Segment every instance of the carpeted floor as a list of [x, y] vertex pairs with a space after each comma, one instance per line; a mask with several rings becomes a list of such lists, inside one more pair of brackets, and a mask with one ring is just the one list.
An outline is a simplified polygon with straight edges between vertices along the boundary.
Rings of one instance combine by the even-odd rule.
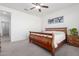
[[[51, 56], [51, 54], [49, 52], [42, 48], [34, 44], [28, 42], [28, 40], [22, 40], [24, 41], [10, 42], [2, 42], [1, 46], [2, 44], [2, 50], [0, 54], [2, 56]], [[64, 45], [57, 51], [55, 55], [58, 56], [79, 56], [79, 48], [78, 47], [74, 47], [66, 44]]]

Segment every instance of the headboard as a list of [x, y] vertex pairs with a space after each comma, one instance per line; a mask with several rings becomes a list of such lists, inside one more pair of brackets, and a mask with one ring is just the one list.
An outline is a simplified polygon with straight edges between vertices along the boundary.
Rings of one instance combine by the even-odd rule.
[[67, 32], [67, 27], [64, 27], [60, 28], [45, 28], [45, 31], [63, 31]]
[[45, 28], [45, 31], [60, 31], [65, 32], [65, 33], [67, 37], [67, 27], [64, 27], [60, 28]]

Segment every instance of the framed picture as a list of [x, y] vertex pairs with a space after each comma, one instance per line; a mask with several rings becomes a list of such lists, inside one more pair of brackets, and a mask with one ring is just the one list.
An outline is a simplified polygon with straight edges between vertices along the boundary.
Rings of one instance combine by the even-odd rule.
[[48, 24], [54, 23], [52, 24], [57, 23], [63, 23], [64, 21], [64, 16], [59, 16], [61, 17], [57, 17], [52, 19], [48, 19]]

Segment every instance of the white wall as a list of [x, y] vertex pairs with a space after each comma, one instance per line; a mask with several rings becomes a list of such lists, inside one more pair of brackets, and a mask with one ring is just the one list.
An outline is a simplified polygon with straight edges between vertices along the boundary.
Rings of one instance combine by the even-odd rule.
[[[21, 12], [14, 9], [12, 9], [2, 6], [0, 6], [0, 10], [2, 10], [6, 11], [11, 12], [11, 41], [15, 41], [22, 40], [28, 38], [29, 32], [30, 31], [41, 31], [43, 27], [43, 30], [48, 27], [53, 27], [51, 28], [56, 27], [68, 27], [68, 29], [72, 28], [73, 27], [77, 27], [79, 31], [79, 5], [75, 5], [67, 8], [65, 8], [63, 9], [50, 14], [51, 15], [48, 15], [41, 19], [38, 17], [34, 16]], [[58, 17], [59, 16], [64, 16], [64, 23], [54, 24], [48, 24], [48, 19]]]
[[21, 12], [14, 9], [11, 9], [6, 7], [0, 6], [0, 10], [4, 10], [10, 12], [11, 12], [11, 41], [14, 41], [23, 40], [27, 38], [28, 38], [29, 32], [30, 31], [41, 31], [42, 30], [41, 23], [41, 19], [38, 17], [34, 16]]
[[[79, 31], [79, 5], [73, 5], [75, 6], [71, 6], [67, 8], [61, 9], [63, 10], [55, 11], [56, 12], [49, 14], [51, 15], [46, 15], [48, 16], [44, 17], [43, 24], [43, 30], [48, 27], [54, 28], [57, 27], [67, 27], [68, 29], [69, 31], [69, 29], [74, 27], [78, 28]], [[48, 19], [53, 19], [51, 18], [59, 17], [60, 16], [64, 16], [64, 23], [60, 23], [52, 24], [48, 24]]]

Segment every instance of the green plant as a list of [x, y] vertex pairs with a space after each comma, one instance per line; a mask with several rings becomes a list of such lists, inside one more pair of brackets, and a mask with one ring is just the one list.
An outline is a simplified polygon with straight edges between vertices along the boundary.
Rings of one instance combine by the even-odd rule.
[[70, 34], [75, 36], [79, 35], [78, 34], [77, 28], [73, 28], [71, 29], [70, 30]]

